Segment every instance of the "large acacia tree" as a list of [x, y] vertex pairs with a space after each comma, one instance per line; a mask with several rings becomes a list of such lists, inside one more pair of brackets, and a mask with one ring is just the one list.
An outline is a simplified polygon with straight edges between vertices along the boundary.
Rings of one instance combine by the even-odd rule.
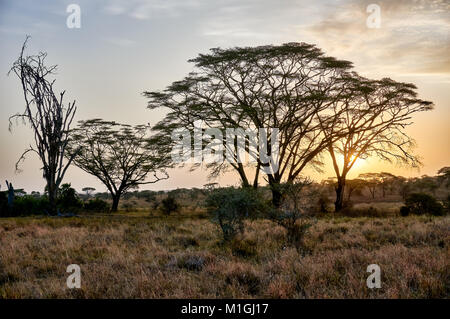
[[336, 116], [333, 125], [326, 126], [323, 130], [324, 135], [331, 137], [341, 134], [340, 138], [332, 140], [327, 148], [337, 178], [335, 186], [336, 195], [335, 210], [342, 210], [347, 176], [357, 160], [365, 159], [369, 157], [376, 157], [382, 160], [415, 167], [420, 166], [420, 159], [412, 152], [416, 142], [407, 134], [406, 129], [412, 122], [412, 116], [416, 113], [431, 110], [433, 106], [432, 102], [422, 100], [417, 97], [416, 87], [412, 84], [397, 82], [387, 78], [380, 80], [370, 80], [353, 73], [342, 79], [345, 84], [345, 93], [340, 95], [340, 99], [331, 109]]
[[[167, 179], [168, 175], [164, 170], [167, 166], [166, 161], [157, 155], [153, 146], [149, 139], [149, 127], [145, 125], [132, 126], [98, 119], [80, 121], [78, 127], [73, 130], [69, 144], [69, 156], [75, 156], [73, 162], [76, 166], [98, 178], [106, 187], [112, 196], [113, 201], [111, 211], [117, 211], [121, 196], [130, 189], [136, 188], [140, 185], [154, 183], [162, 179]], [[152, 180], [147, 180], [148, 175], [152, 175]]]
[[[193, 129], [195, 121], [202, 120], [209, 127], [222, 129], [229, 128], [255, 129], [260, 128], [278, 128], [280, 140], [277, 162], [278, 170], [267, 170], [266, 179], [271, 187], [274, 205], [279, 206], [281, 199], [280, 185], [282, 181], [293, 182], [307, 165], [317, 166], [321, 164], [319, 154], [338, 136], [324, 136], [321, 131], [328, 126], [333, 124], [335, 115], [327, 111], [336, 101], [343, 90], [343, 83], [339, 80], [351, 67], [352, 63], [325, 56], [322, 51], [313, 45], [302, 43], [289, 43], [278, 46], [266, 46], [225, 49], [215, 48], [208, 54], [201, 54], [196, 58], [189, 61], [195, 64], [195, 70], [182, 80], [173, 83], [162, 92], [143, 92], [149, 99], [148, 107], [152, 109], [163, 107], [170, 109], [168, 115], [154, 127], [159, 141], [165, 141], [162, 153], [169, 154], [172, 142], [170, 138], [172, 131], [177, 128], [186, 128]], [[254, 163], [246, 166], [238, 161], [238, 155], [231, 150], [236, 156], [228, 163], [210, 163], [206, 166], [216, 175], [230, 168], [235, 170], [240, 176], [243, 186], [257, 185], [260, 169], [266, 166], [257, 156]], [[268, 134], [268, 154], [271, 155], [272, 136]], [[252, 183], [249, 177], [250, 172], [254, 173]]]
[[[49, 214], [57, 214], [56, 201], [57, 193], [66, 172], [74, 157], [67, 155], [67, 146], [69, 138], [70, 127], [76, 111], [75, 101], [64, 103], [64, 91], [60, 93], [55, 92], [54, 85], [55, 81], [52, 77], [56, 70], [56, 66], [45, 66], [46, 53], [42, 52], [36, 55], [25, 55], [25, 48], [29, 38], [28, 36], [23, 45], [18, 59], [14, 62], [10, 71], [17, 75], [20, 81], [25, 101], [25, 109], [23, 113], [18, 113], [10, 117], [10, 130], [14, 119], [22, 120], [30, 126], [34, 135], [34, 145], [30, 145], [22, 154], [16, 164], [17, 171], [20, 163], [28, 153], [36, 153], [41, 161], [43, 174], [46, 181], [49, 203]], [[67, 157], [67, 161], [63, 160]]]

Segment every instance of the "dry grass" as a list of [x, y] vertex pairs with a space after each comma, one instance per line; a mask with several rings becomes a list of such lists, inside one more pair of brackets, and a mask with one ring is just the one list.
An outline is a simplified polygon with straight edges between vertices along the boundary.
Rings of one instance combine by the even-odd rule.
[[[450, 245], [450, 217], [335, 218], [321, 218], [309, 231], [302, 250], [286, 247], [284, 230], [270, 222], [261, 220], [249, 223], [243, 239], [230, 245], [222, 245], [217, 227], [205, 219], [180, 217], [176, 216], [151, 218], [141, 212], [116, 216], [68, 218], [24, 218], [0, 220], [0, 298], [264, 298], [449, 298], [450, 282], [449, 249]], [[82, 289], [66, 289], [66, 266], [74, 263], [80, 265], [82, 273]], [[382, 288], [371, 290], [366, 287], [367, 265], [377, 263], [382, 269]]]

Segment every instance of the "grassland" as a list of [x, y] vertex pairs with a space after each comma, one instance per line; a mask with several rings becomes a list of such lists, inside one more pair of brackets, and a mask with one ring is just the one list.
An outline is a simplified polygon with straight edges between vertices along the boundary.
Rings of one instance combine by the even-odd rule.
[[[202, 216], [150, 216], [145, 212], [118, 214], [114, 216], [86, 216], [71, 218], [42, 218], [34, 217], [0, 219], [0, 298], [264, 298], [448, 298], [450, 294], [450, 217], [405, 217], [369, 218], [327, 217], [319, 219], [307, 235], [303, 248], [299, 250], [285, 245], [285, 231], [266, 219], [248, 222], [244, 236], [231, 244], [224, 246], [216, 226]], [[382, 288], [370, 290], [366, 287], [367, 265], [377, 263], [382, 270]], [[77, 263], [81, 268], [81, 289], [67, 289], [66, 284], [66, 266]]]

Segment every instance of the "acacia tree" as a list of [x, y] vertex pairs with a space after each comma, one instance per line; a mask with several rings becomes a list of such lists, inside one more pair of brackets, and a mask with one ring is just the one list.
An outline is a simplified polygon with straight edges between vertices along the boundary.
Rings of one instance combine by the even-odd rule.
[[[145, 125], [132, 126], [98, 119], [80, 121], [78, 127], [73, 130], [69, 145], [69, 156], [75, 155], [73, 162], [76, 166], [98, 178], [107, 188], [113, 199], [111, 210], [117, 211], [120, 198], [124, 193], [131, 189], [136, 188], [140, 185], [154, 183], [169, 177], [164, 170], [167, 166], [165, 160], [157, 156], [148, 136], [149, 127]], [[153, 174], [153, 179], [149, 181], [145, 180], [149, 174]]]
[[378, 173], [374, 173], [368, 172], [369, 173], [365, 173], [359, 174], [358, 178], [363, 181], [365, 186], [367, 187], [372, 197], [372, 199], [375, 199], [376, 191], [377, 188], [380, 182]]
[[92, 187], [84, 187], [83, 189], [82, 187], [82, 191], [86, 192], [86, 196], [89, 198], [91, 196], [92, 192], [94, 192], [96, 189]]
[[[25, 159], [26, 154], [32, 152], [38, 155], [42, 163], [43, 176], [46, 181], [49, 203], [49, 214], [57, 214], [56, 202], [57, 192], [67, 170], [73, 159], [73, 156], [67, 156], [67, 148], [70, 132], [70, 127], [76, 111], [75, 101], [65, 104], [63, 100], [65, 92], [56, 93], [54, 87], [55, 80], [50, 79], [56, 70], [57, 66], [45, 66], [45, 60], [47, 53], [41, 52], [37, 55], [25, 56], [24, 53], [29, 36], [27, 37], [22, 47], [19, 57], [14, 63], [10, 71], [17, 75], [21, 84], [25, 101], [25, 109], [23, 113], [18, 113], [10, 117], [10, 130], [14, 119], [23, 121], [31, 126], [34, 134], [34, 145], [30, 145], [22, 154], [16, 164], [16, 170], [19, 170], [19, 163]], [[63, 161], [66, 156], [68, 161]]]
[[[347, 175], [358, 159], [365, 159], [369, 157], [377, 157], [383, 160], [416, 167], [420, 165], [420, 159], [411, 151], [415, 145], [414, 140], [405, 131], [406, 127], [412, 124], [411, 119], [412, 115], [416, 113], [431, 110], [433, 106], [432, 102], [422, 100], [417, 97], [416, 88], [413, 84], [397, 82], [387, 78], [377, 81], [359, 77], [356, 73], [352, 73], [342, 79], [345, 83], [345, 93], [341, 94], [341, 99], [331, 108], [336, 116], [334, 124], [324, 127], [323, 131], [326, 136], [335, 136], [337, 132], [341, 134], [340, 138], [334, 140], [328, 145], [327, 150], [330, 156], [337, 179], [335, 186], [336, 195], [335, 208], [336, 212], [342, 209]], [[393, 177], [385, 175], [384, 179]], [[383, 187], [383, 197], [386, 192]]]
[[[173, 130], [180, 128], [193, 129], [195, 121], [202, 120], [209, 127], [222, 129], [229, 128], [255, 129], [260, 128], [278, 128], [280, 140], [279, 145], [279, 154], [275, 164], [278, 169], [272, 169], [256, 155], [253, 164], [245, 165], [239, 162], [239, 156], [234, 148], [225, 150], [234, 155], [229, 163], [208, 163], [207, 168], [211, 169], [213, 177], [231, 168], [239, 174], [243, 186], [257, 186], [260, 170], [266, 169], [266, 177], [272, 191], [274, 205], [279, 207], [281, 199], [281, 181], [293, 182], [307, 165], [320, 166], [319, 154], [336, 136], [323, 136], [322, 132], [323, 128], [333, 124], [334, 115], [329, 116], [327, 110], [334, 101], [339, 98], [342, 83], [339, 79], [351, 66], [350, 62], [325, 56], [322, 51], [313, 45], [302, 43], [289, 43], [278, 46], [266, 46], [223, 49], [218, 48], [212, 49], [210, 54], [201, 54], [196, 58], [189, 61], [195, 64], [196, 70], [180, 81], [174, 82], [162, 92], [143, 92], [149, 99], [148, 108], [153, 109], [166, 106], [170, 110], [166, 117], [154, 127], [163, 147], [162, 153], [169, 154], [172, 142], [170, 137]], [[269, 133], [267, 155], [272, 155], [272, 137]], [[253, 183], [248, 177], [253, 171]]]
[[438, 180], [441, 185], [445, 182], [446, 184], [444, 185], [448, 188], [450, 185], [450, 167], [444, 167], [440, 169], [439, 169], [437, 173], [438, 174], [437, 176]]

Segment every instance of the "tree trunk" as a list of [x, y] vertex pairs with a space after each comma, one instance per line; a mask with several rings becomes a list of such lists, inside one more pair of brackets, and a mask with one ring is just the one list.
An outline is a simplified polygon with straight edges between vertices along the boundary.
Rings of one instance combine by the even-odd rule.
[[120, 198], [120, 195], [116, 194], [117, 195], [112, 195], [113, 201], [111, 209], [112, 212], [117, 212]]
[[281, 205], [282, 195], [279, 184], [274, 184], [276, 185], [272, 185], [271, 189], [272, 193], [272, 203], [275, 208], [279, 208]]
[[344, 197], [345, 183], [340, 179], [339, 178], [337, 186], [335, 187], [336, 195], [335, 208], [335, 212], [339, 212], [343, 207]]
[[48, 213], [53, 216], [56, 215], [57, 215], [57, 206], [56, 202], [57, 198], [57, 189], [55, 185], [52, 181], [49, 181], [47, 185], [48, 190], [48, 194], [49, 206]]

